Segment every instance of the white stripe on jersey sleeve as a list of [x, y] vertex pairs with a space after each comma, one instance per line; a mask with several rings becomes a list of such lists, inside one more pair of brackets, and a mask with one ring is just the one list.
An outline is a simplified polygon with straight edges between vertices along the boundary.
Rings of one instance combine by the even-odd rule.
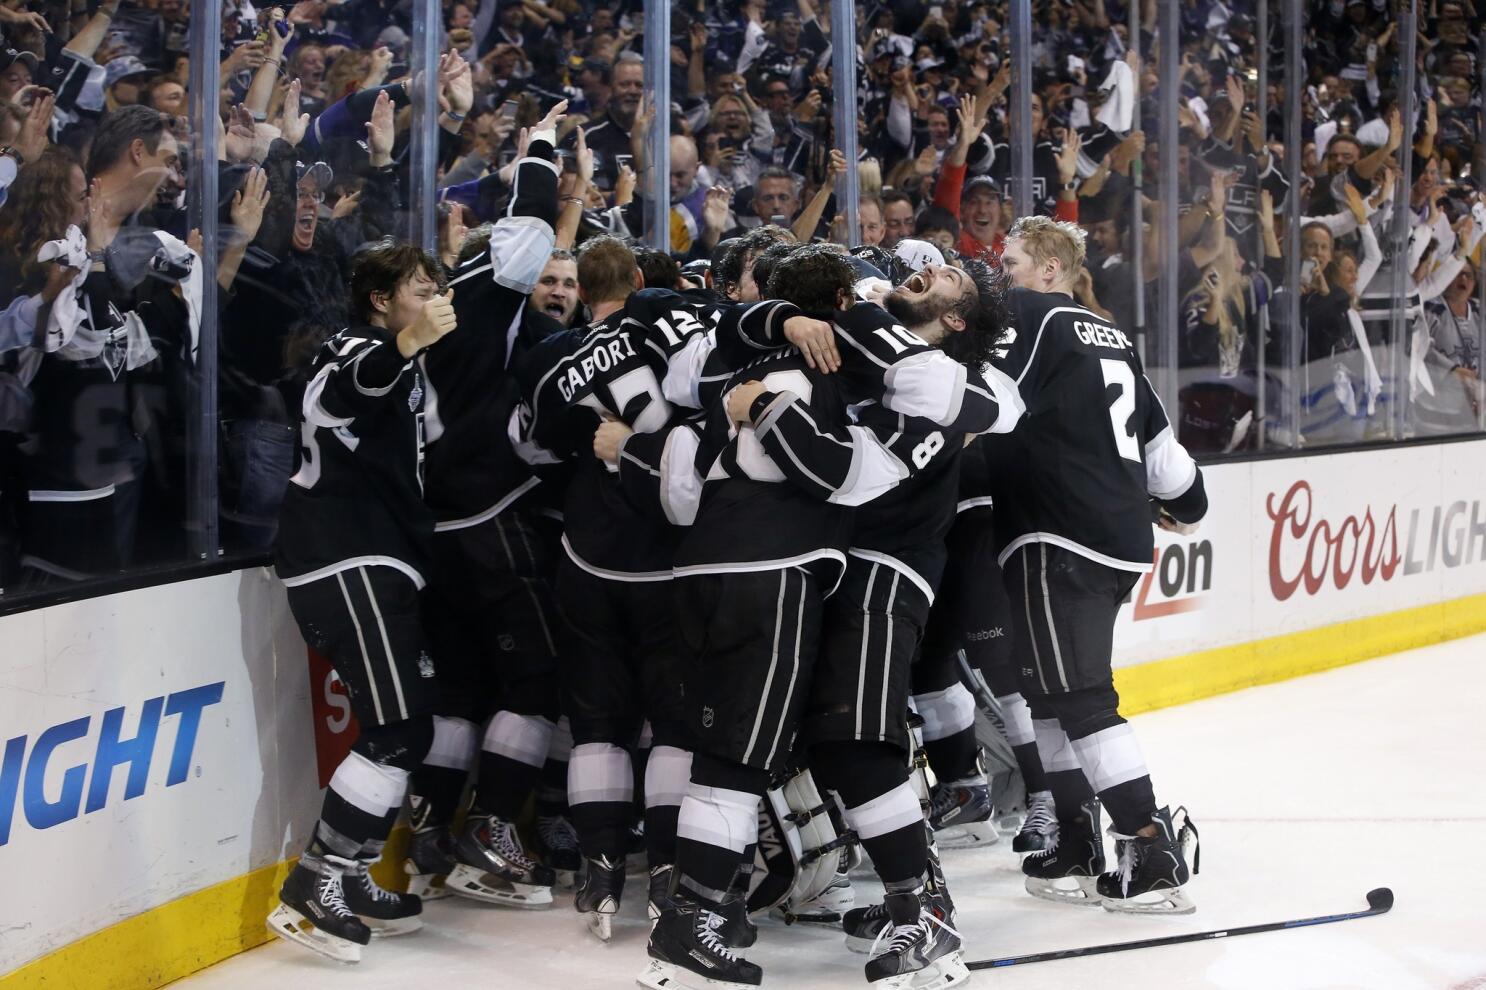
[[941, 426], [953, 423], [960, 413], [967, 376], [965, 367], [940, 351], [928, 351], [909, 356], [888, 368], [884, 374], [885, 390], [883, 404], [894, 412], [926, 418]]
[[702, 371], [706, 361], [716, 346], [715, 331], [710, 330], [705, 333], [694, 334], [679, 351], [670, 358], [662, 385], [662, 393], [665, 399], [674, 405], [695, 409], [702, 408], [698, 387], [702, 379]]
[[671, 525], [688, 526], [694, 522], [699, 506], [703, 484], [702, 478], [696, 472], [695, 465], [700, 439], [695, 430], [682, 426], [671, 430], [662, 451], [660, 493], [663, 510]]
[[1197, 477], [1197, 465], [1188, 452], [1175, 438], [1169, 425], [1147, 444], [1145, 449], [1146, 485], [1149, 494], [1161, 500], [1169, 500], [1182, 496], [1191, 486]]

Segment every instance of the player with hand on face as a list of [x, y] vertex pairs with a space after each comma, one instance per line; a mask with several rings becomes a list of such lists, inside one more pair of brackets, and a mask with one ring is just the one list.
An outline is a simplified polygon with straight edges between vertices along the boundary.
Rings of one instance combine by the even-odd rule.
[[380, 853], [401, 808], [409, 777], [433, 745], [439, 687], [418, 601], [431, 567], [434, 514], [423, 502], [423, 449], [427, 388], [417, 357], [456, 328], [457, 320], [436, 259], [413, 246], [389, 244], [366, 250], [355, 259], [349, 292], [359, 323], [326, 341], [315, 359], [302, 410], [301, 463], [282, 505], [276, 566], [306, 643], [327, 655], [347, 689], [361, 734], [332, 777], [310, 844], [285, 882], [268, 925], [277, 934], [341, 961], [356, 962], [373, 929], [393, 935], [420, 927], [420, 899], [379, 889], [367, 871]]
[[[1056, 816], [1044, 824], [1044, 850], [1023, 862], [1029, 893], [1053, 899], [1101, 903], [1115, 911], [1185, 913], [1194, 909], [1181, 889], [1190, 877], [1183, 849], [1187, 828], [1175, 830], [1169, 809], [1158, 806], [1140, 747], [1119, 709], [1111, 671], [1113, 627], [1119, 606], [1153, 557], [1152, 500], [1169, 528], [1198, 523], [1208, 510], [1202, 472], [1175, 437], [1130, 340], [1118, 326], [1073, 302], [1072, 287], [1084, 259], [1084, 233], [1075, 225], [1042, 217], [1019, 219], [1009, 232], [1001, 264], [1014, 285], [1010, 300], [1017, 337], [996, 365], [1013, 380], [1026, 407], [1025, 420], [1012, 436], [993, 438], [987, 453], [996, 481], [996, 545], [1012, 606], [1023, 685]], [[1118, 869], [1100, 877], [1105, 862], [1099, 824], [1100, 802], [1111, 816], [1119, 854]]]

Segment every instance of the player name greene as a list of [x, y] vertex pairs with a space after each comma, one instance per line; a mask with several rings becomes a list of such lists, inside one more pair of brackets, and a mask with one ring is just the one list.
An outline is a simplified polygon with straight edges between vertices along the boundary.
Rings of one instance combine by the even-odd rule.
[[1133, 345], [1129, 338], [1120, 330], [1099, 324], [1083, 321], [1076, 321], [1073, 325], [1075, 333], [1080, 341], [1088, 345], [1099, 346], [1120, 349], [1132, 349]]
[[605, 372], [622, 363], [626, 357], [636, 357], [636, 351], [627, 333], [620, 333], [616, 339], [596, 346], [579, 360], [572, 363], [562, 372], [557, 384], [564, 401], [572, 401], [574, 394], [587, 385], [595, 371]]

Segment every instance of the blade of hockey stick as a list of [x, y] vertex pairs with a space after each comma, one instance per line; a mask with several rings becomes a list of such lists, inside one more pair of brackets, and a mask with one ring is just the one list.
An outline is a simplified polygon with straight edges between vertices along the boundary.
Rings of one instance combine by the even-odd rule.
[[1176, 935], [1142, 940], [1036, 953], [1026, 955], [976, 961], [966, 964], [969, 970], [979, 970], [1155, 947], [1297, 928], [1352, 920], [1386, 913], [1393, 907], [1394, 895], [1390, 888], [1380, 886], [1366, 894], [1368, 910], [1203, 932]]

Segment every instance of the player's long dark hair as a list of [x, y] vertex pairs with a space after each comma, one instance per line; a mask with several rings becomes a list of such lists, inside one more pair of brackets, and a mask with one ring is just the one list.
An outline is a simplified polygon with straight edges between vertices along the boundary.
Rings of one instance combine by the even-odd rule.
[[993, 269], [983, 261], [972, 259], [963, 262], [963, 269], [976, 286], [977, 294], [968, 298], [957, 310], [967, 323], [966, 331], [946, 334], [940, 345], [941, 349], [955, 360], [976, 368], [987, 363], [1010, 325], [1007, 298], [1010, 282], [1000, 269]]

